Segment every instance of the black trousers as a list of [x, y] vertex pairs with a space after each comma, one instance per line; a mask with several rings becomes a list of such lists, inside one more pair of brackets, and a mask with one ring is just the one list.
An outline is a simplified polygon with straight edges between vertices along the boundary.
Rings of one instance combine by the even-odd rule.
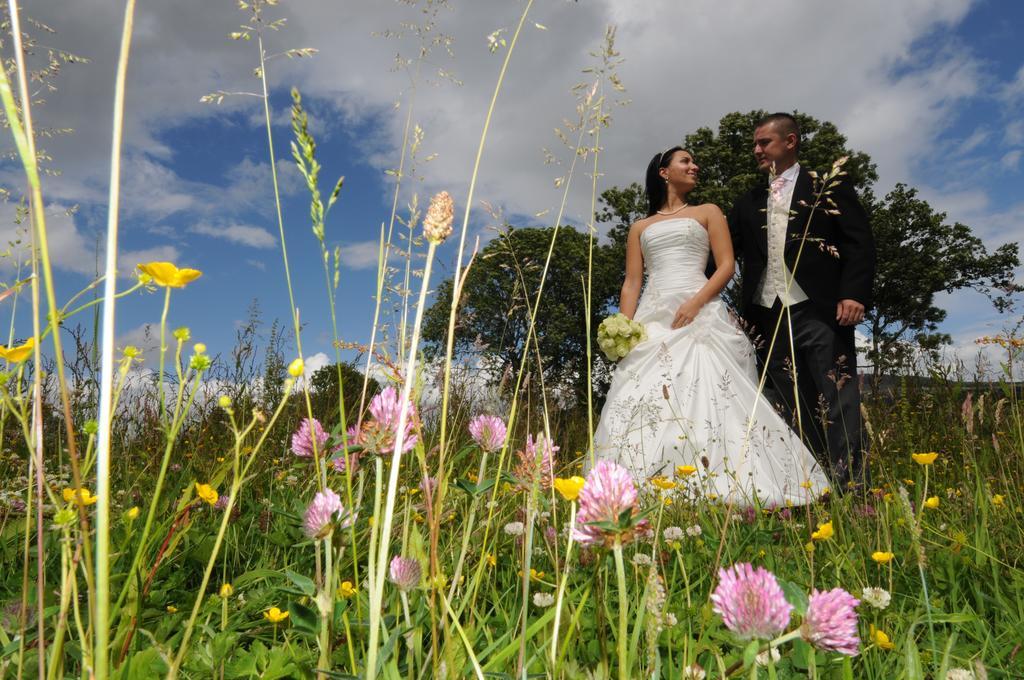
[[[835, 490], [841, 492], [856, 486], [866, 487], [869, 483], [866, 451], [867, 441], [863, 435], [855, 348], [852, 341], [840, 334], [834, 320], [827, 318], [808, 301], [790, 307], [788, 313], [777, 299], [772, 309], [751, 305], [747, 314], [760, 338], [758, 345], [759, 370], [769, 373], [765, 385], [765, 395], [799, 433], [828, 474]], [[796, 376], [796, 390], [793, 383], [794, 367]]]

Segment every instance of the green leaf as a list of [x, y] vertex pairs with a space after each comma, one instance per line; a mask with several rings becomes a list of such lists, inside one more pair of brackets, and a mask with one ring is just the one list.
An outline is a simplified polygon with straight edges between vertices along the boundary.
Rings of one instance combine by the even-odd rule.
[[313, 609], [295, 601], [291, 601], [288, 606], [292, 628], [299, 631], [317, 635], [319, 628], [319, 622], [317, 613]]
[[906, 642], [904, 646], [904, 651], [906, 670], [905, 674], [906, 680], [924, 680], [924, 676], [921, 665], [920, 654], [913, 635], [913, 628], [906, 634]]
[[800, 638], [793, 641], [793, 647], [794, 651], [791, 657], [794, 668], [801, 670], [808, 670], [809, 666], [808, 660], [813, 653], [813, 648], [807, 642]]
[[156, 648], [149, 648], [131, 656], [120, 670], [120, 679], [125, 680], [146, 680], [156, 677], [162, 677], [168, 670], [167, 665]]
[[808, 597], [804, 589], [792, 582], [781, 579], [777, 579], [786, 599], [794, 608], [795, 613], [801, 616], [806, 614], [808, 603]]
[[286, 575], [291, 582], [304, 594], [311, 597], [315, 594], [315, 585], [312, 579], [297, 573], [290, 570], [286, 570]]

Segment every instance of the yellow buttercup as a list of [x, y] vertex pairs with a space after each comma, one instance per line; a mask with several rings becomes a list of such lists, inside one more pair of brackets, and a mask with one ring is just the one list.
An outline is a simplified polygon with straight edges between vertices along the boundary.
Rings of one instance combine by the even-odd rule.
[[28, 339], [25, 343], [19, 346], [5, 347], [0, 345], [0, 358], [6, 359], [8, 362], [16, 364], [26, 361], [32, 355], [35, 345], [35, 338], [33, 337]]
[[179, 268], [171, 262], [151, 262], [137, 265], [138, 269], [155, 283], [160, 286], [171, 288], [182, 288], [202, 276], [202, 271], [188, 268]]

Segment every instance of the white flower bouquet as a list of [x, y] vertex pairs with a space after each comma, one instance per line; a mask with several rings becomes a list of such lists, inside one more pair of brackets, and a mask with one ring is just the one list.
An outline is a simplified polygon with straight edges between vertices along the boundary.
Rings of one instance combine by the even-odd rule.
[[617, 361], [624, 357], [640, 342], [647, 339], [646, 329], [641, 323], [631, 320], [620, 312], [603, 319], [598, 329], [598, 344], [607, 358], [612, 361]]

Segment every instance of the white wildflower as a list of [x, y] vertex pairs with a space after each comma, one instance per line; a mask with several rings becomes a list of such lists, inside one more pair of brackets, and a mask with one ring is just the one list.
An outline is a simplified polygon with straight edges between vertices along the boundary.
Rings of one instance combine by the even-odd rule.
[[695, 524], [686, 528], [686, 534], [691, 537], [698, 537], [702, 535], [702, 530], [700, 524]]
[[756, 665], [762, 667], [767, 667], [769, 664], [769, 655], [772, 662], [777, 663], [781, 657], [780, 653], [777, 648], [773, 647], [756, 655], [755, 660]]
[[865, 587], [862, 591], [862, 598], [864, 602], [877, 609], [884, 609], [888, 607], [891, 601], [891, 595], [886, 589], [875, 587]]
[[548, 607], [554, 604], [556, 598], [551, 593], [543, 592], [536, 592], [533, 596], [533, 602], [536, 606], [544, 608]]
[[945, 680], [974, 680], [976, 676], [972, 670], [964, 668], [954, 668], [948, 670], [945, 676]]
[[513, 521], [515, 522], [510, 522], [505, 525], [504, 528], [505, 533], [514, 536], [518, 536], [523, 534], [525, 529], [524, 523], [519, 521]]
[[632, 556], [631, 560], [634, 565], [640, 567], [646, 567], [652, 565], [652, 559], [649, 554], [643, 553], [637, 553]]
[[677, 541], [682, 539], [684, 532], [679, 526], [670, 526], [663, 530], [663, 536], [666, 541]]
[[706, 673], [702, 667], [695, 663], [693, 665], [687, 666], [683, 669], [682, 677], [687, 680], [704, 680], [706, 677]]

